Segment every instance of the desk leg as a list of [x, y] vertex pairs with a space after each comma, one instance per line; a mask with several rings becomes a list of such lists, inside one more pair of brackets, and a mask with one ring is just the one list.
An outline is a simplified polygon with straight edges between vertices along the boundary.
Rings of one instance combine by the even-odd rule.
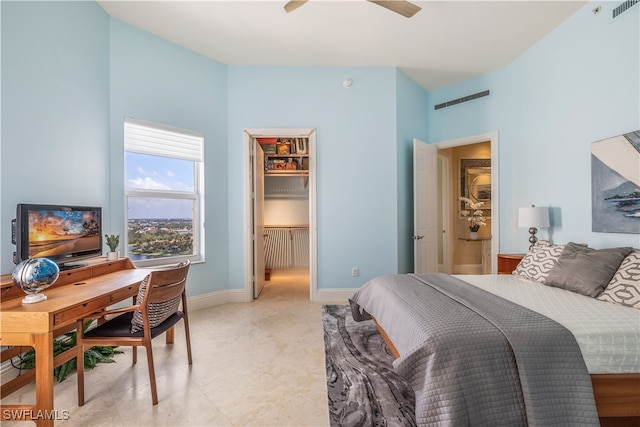
[[53, 427], [55, 415], [54, 410], [54, 394], [53, 396], [54, 381], [53, 332], [32, 335], [33, 339], [36, 359], [35, 375], [36, 391], [36, 400], [35, 411], [33, 415], [36, 426], [42, 426]]

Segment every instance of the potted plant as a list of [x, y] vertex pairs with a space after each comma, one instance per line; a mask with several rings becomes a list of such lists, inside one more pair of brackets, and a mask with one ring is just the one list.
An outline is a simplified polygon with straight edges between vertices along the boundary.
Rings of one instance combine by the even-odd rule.
[[119, 235], [115, 235], [113, 234], [109, 235], [105, 234], [106, 243], [110, 250], [107, 254], [107, 261], [117, 260], [119, 257], [119, 253], [117, 250], [119, 243]]
[[466, 218], [469, 223], [470, 234], [469, 239], [477, 239], [478, 235], [478, 231], [480, 227], [486, 225], [486, 220], [487, 218], [483, 215], [483, 211], [481, 209], [485, 202], [474, 202], [470, 199], [465, 197], [460, 197], [459, 200], [463, 201], [468, 207], [469, 205], [470, 210], [462, 210], [461, 215]]

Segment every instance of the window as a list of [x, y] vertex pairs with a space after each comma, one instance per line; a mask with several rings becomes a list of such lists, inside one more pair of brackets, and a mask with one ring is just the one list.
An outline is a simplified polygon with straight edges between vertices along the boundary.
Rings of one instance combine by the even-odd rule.
[[188, 258], [195, 262], [204, 259], [204, 242], [203, 205], [203, 136], [197, 133], [133, 119], [126, 118], [124, 123], [125, 133], [125, 181], [127, 236], [125, 247], [125, 254], [139, 266], [146, 266], [173, 263]]

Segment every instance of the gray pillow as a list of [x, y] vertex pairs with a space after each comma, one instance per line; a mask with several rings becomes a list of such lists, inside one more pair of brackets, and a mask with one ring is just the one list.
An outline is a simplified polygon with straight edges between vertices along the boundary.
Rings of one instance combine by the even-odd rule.
[[592, 297], [597, 297], [609, 283], [625, 257], [634, 250], [630, 247], [609, 248], [597, 250], [570, 242], [565, 247], [556, 263], [549, 273], [544, 282], [547, 285], [561, 288]]

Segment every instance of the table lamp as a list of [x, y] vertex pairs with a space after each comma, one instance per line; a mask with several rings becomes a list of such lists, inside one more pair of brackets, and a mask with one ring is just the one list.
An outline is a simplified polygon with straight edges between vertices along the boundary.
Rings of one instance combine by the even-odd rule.
[[529, 250], [535, 245], [538, 240], [536, 234], [539, 228], [545, 228], [550, 226], [549, 211], [548, 207], [536, 207], [533, 205], [530, 207], [519, 208], [518, 227], [529, 227], [530, 238], [529, 239], [530, 245]]

